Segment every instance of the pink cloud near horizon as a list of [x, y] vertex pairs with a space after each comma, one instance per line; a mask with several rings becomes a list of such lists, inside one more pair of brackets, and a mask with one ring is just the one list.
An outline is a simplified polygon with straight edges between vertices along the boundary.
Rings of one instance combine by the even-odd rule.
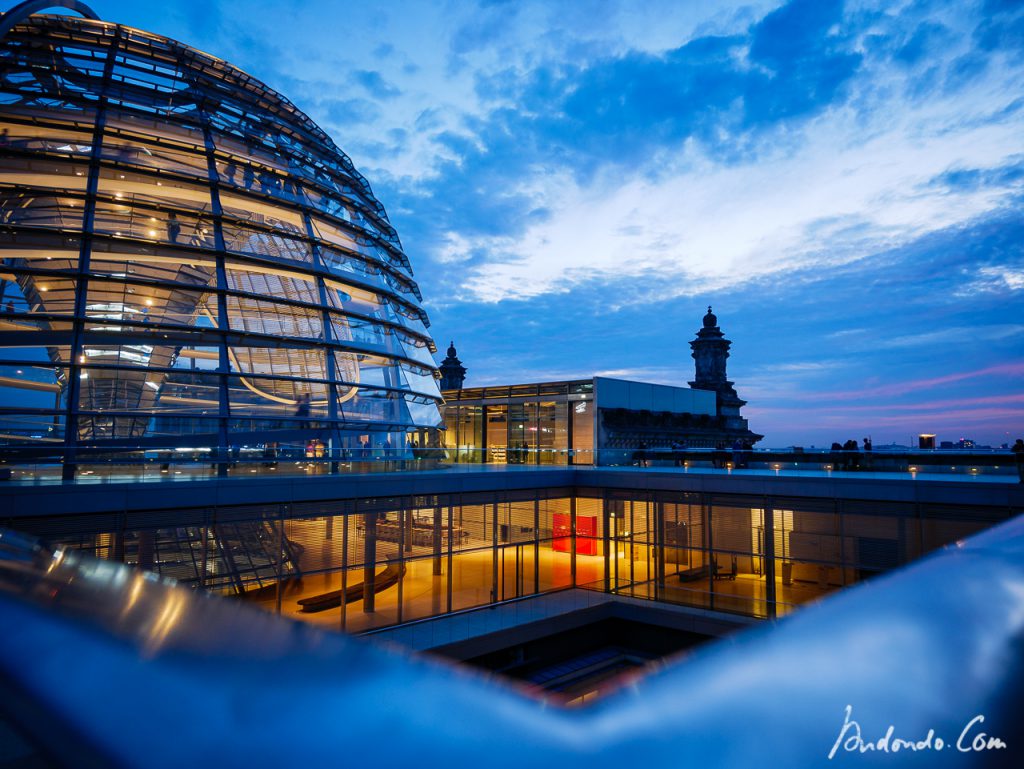
[[905, 395], [950, 384], [981, 377], [998, 376], [1010, 379], [1020, 378], [1024, 386], [1024, 363], [1007, 363], [972, 371], [958, 372], [937, 377], [897, 382], [891, 384], [854, 390], [843, 390], [823, 392], [799, 393], [801, 401], [837, 401], [864, 400], [873, 397], [891, 397]]

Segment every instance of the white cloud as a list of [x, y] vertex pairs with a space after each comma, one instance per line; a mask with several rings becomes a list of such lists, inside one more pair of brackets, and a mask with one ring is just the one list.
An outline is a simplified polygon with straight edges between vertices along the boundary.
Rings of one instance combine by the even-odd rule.
[[[778, 153], [741, 166], [723, 167], [692, 143], [666, 152], [628, 176], [600, 174], [583, 187], [569, 174], [538, 167], [507, 185], [551, 212], [549, 219], [530, 225], [520, 237], [475, 237], [448, 231], [426, 255], [446, 264], [463, 262], [471, 255], [488, 254], [488, 263], [466, 271], [467, 299], [489, 301], [563, 292], [586, 280], [657, 278], [661, 299], [727, 288], [757, 278], [811, 267], [824, 271], [947, 226], [962, 223], [1003, 203], [1006, 190], [985, 188], [968, 191], [924, 186], [935, 176], [951, 168], [993, 168], [1021, 150], [1024, 121], [1019, 115], [991, 125], [987, 120], [1024, 90], [1021, 64], [993, 55], [989, 70], [965, 92], [907, 103], [904, 70], [871, 61], [872, 42], [864, 34], [867, 70], [857, 75], [849, 109], [829, 112], [799, 130], [785, 129], [763, 141], [779, 145]], [[288, 56], [250, 68], [256, 75], [304, 81], [325, 98], [349, 99], [357, 89], [342, 78], [352, 68], [376, 70], [403, 92], [367, 124], [336, 126], [312, 104], [299, 104], [326, 126], [370, 180], [399, 180], [409, 189], [436, 175], [445, 157], [432, 137], [443, 128], [472, 136], [466, 126], [486, 118], [491, 107], [476, 91], [476, 77], [510, 69], [526, 75], [539, 66], [577, 65], [631, 51], [659, 52], [678, 47], [699, 34], [739, 34], [782, 0], [704, 4], [606, 2], [598, 13], [587, 3], [530, 3], [488, 8], [452, 1], [445, 4], [357, 5], [346, 8], [343, 21], [324, 3], [301, 4], [274, 25], [273, 40]], [[468, 67], [453, 70], [448, 52], [457, 29], [501, 13], [508, 18], [466, 56]], [[240, 14], [238, 0], [228, 0], [223, 14], [254, 37], [266, 31], [264, 4]], [[1021, 270], [1011, 268], [973, 284], [970, 290], [1021, 289]], [[923, 64], [940, 72], [970, 47], [970, 35]], [[891, 36], [901, 10], [888, 6], [869, 32]], [[957, 5], [935, 12], [952, 27], [962, 26]], [[359, 149], [384, 141], [370, 165]], [[361, 31], [338, 44], [338, 24]], [[392, 45], [395, 54], [383, 58], [374, 52], [383, 40]], [[418, 129], [417, 119], [430, 110], [431, 129]], [[404, 140], [387, 138], [394, 129], [404, 131]], [[878, 4], [865, 3], [865, 15], [874, 15]], [[416, 209], [414, 196], [403, 204]]]
[[958, 296], [967, 297], [977, 294], [998, 291], [1017, 291], [1024, 290], [1024, 269], [1007, 266], [988, 266], [978, 269], [977, 277], [957, 292]]
[[821, 360], [819, 361], [803, 361], [787, 363], [767, 364], [755, 367], [750, 373], [751, 376], [759, 376], [779, 374], [818, 374], [824, 372], [830, 373], [846, 365], [844, 361], [832, 360]]
[[[996, 168], [1021, 151], [1022, 118], [990, 123], [972, 118], [993, 113], [1020, 90], [1021, 72], [997, 69], [968, 94], [909, 106], [894, 95], [871, 106], [871, 117], [848, 109], [829, 112], [805, 126], [798, 149], [733, 167], [716, 164], [692, 144], [686, 145], [673, 167], [665, 167], [654, 182], [641, 169], [625, 180], [600, 175], [589, 187], [580, 187], [567, 178], [550, 178], [538, 201], [553, 211], [549, 220], [530, 227], [521, 238], [474, 238], [472, 247], [491, 254], [493, 261], [470, 275], [466, 286], [480, 302], [566, 291], [576, 283], [593, 278], [657, 276], [663, 280], [661, 297], [689, 295], [730, 287], [766, 275], [815, 266], [823, 270], [906, 243], [930, 232], [965, 222], [1003, 204], [1010, 190], [990, 187], [961, 190], [935, 187], [928, 182], [950, 168]], [[1007, 285], [1016, 288], [1021, 275], [1010, 270], [1003, 274]], [[877, 92], [896, 95], [900, 90], [893, 85]]]
[[463, 262], [467, 260], [471, 257], [471, 244], [467, 239], [458, 233], [454, 232], [446, 233], [442, 244], [434, 255], [435, 259], [443, 264], [455, 264]]
[[680, 386], [684, 379], [688, 380], [693, 376], [692, 367], [687, 365], [687, 359], [684, 359], [679, 366], [648, 366], [600, 370], [593, 372], [592, 376], [642, 381], [647, 382], [669, 384]]

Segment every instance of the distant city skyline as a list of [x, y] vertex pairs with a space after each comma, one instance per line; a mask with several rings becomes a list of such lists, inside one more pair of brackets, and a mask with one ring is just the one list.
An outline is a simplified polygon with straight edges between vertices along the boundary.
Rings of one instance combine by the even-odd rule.
[[99, 16], [173, 37], [227, 59], [284, 94], [328, 131], [374, 186], [414, 263], [440, 354], [453, 339], [468, 370], [467, 386], [607, 375], [680, 385], [693, 377], [689, 344], [709, 303], [733, 346], [728, 370], [763, 446], [818, 445], [871, 435], [876, 445], [910, 442], [920, 432], [999, 446], [1024, 434], [1024, 141], [1024, 8], [1014, 3], [838, 3], [815, 0], [702, 4], [669, 2], [291, 3], [174, 0], [160, 5], [94, 1]]

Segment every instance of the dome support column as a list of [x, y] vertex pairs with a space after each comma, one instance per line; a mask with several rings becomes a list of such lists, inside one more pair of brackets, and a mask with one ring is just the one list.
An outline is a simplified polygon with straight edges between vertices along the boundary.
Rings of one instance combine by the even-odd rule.
[[230, 327], [226, 295], [228, 288], [225, 261], [226, 245], [223, 232], [222, 209], [219, 193], [219, 174], [216, 166], [215, 147], [205, 104], [201, 103], [199, 107], [199, 116], [202, 128], [207, 162], [208, 178], [210, 186], [212, 225], [215, 245], [216, 297], [218, 334], [218, 413], [217, 428], [218, 442], [216, 468], [218, 477], [226, 477], [231, 457], [230, 444], [230, 401], [229, 396], [230, 358], [228, 354], [227, 337]]
[[79, 423], [84, 329], [87, 312], [88, 280], [90, 273], [90, 263], [103, 140], [108, 102], [107, 95], [111, 83], [113, 70], [122, 37], [122, 28], [117, 26], [103, 69], [101, 92], [97, 101], [95, 122], [93, 130], [86, 188], [86, 197], [83, 207], [82, 232], [79, 251], [78, 269], [76, 275], [71, 340], [65, 391], [65, 417], [62, 480], [75, 480], [78, 460]]
[[338, 457], [341, 447], [335, 445], [336, 439], [340, 439], [338, 427], [338, 396], [336, 382], [336, 366], [332, 320], [329, 308], [327, 289], [323, 274], [325, 269], [320, 248], [308, 209], [303, 208], [302, 214], [307, 236], [312, 244], [313, 262], [316, 273], [316, 283], [321, 309], [322, 336], [326, 346], [325, 355], [325, 371], [328, 382], [327, 387], [327, 400], [329, 427], [328, 450], [330, 459], [329, 468], [331, 474], [336, 474], [339, 469]]

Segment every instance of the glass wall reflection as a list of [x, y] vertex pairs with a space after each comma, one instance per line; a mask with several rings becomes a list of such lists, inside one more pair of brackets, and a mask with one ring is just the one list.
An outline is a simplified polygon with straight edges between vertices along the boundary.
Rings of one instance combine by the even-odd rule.
[[593, 381], [582, 381], [467, 389], [445, 393], [447, 403], [443, 410], [445, 430], [441, 439], [450, 459], [460, 462], [542, 465], [592, 464], [594, 445], [594, 424]]
[[927, 552], [979, 531], [999, 519], [999, 511], [959, 507], [918, 509], [908, 504], [707, 494], [587, 489], [539, 489], [513, 492], [417, 496], [284, 505], [202, 508], [134, 514], [130, 525], [118, 514], [0, 521], [98, 557], [132, 564], [199, 588], [245, 600], [263, 608], [326, 627], [358, 632], [573, 587], [752, 617], [777, 617], [844, 587], [901, 566]]

